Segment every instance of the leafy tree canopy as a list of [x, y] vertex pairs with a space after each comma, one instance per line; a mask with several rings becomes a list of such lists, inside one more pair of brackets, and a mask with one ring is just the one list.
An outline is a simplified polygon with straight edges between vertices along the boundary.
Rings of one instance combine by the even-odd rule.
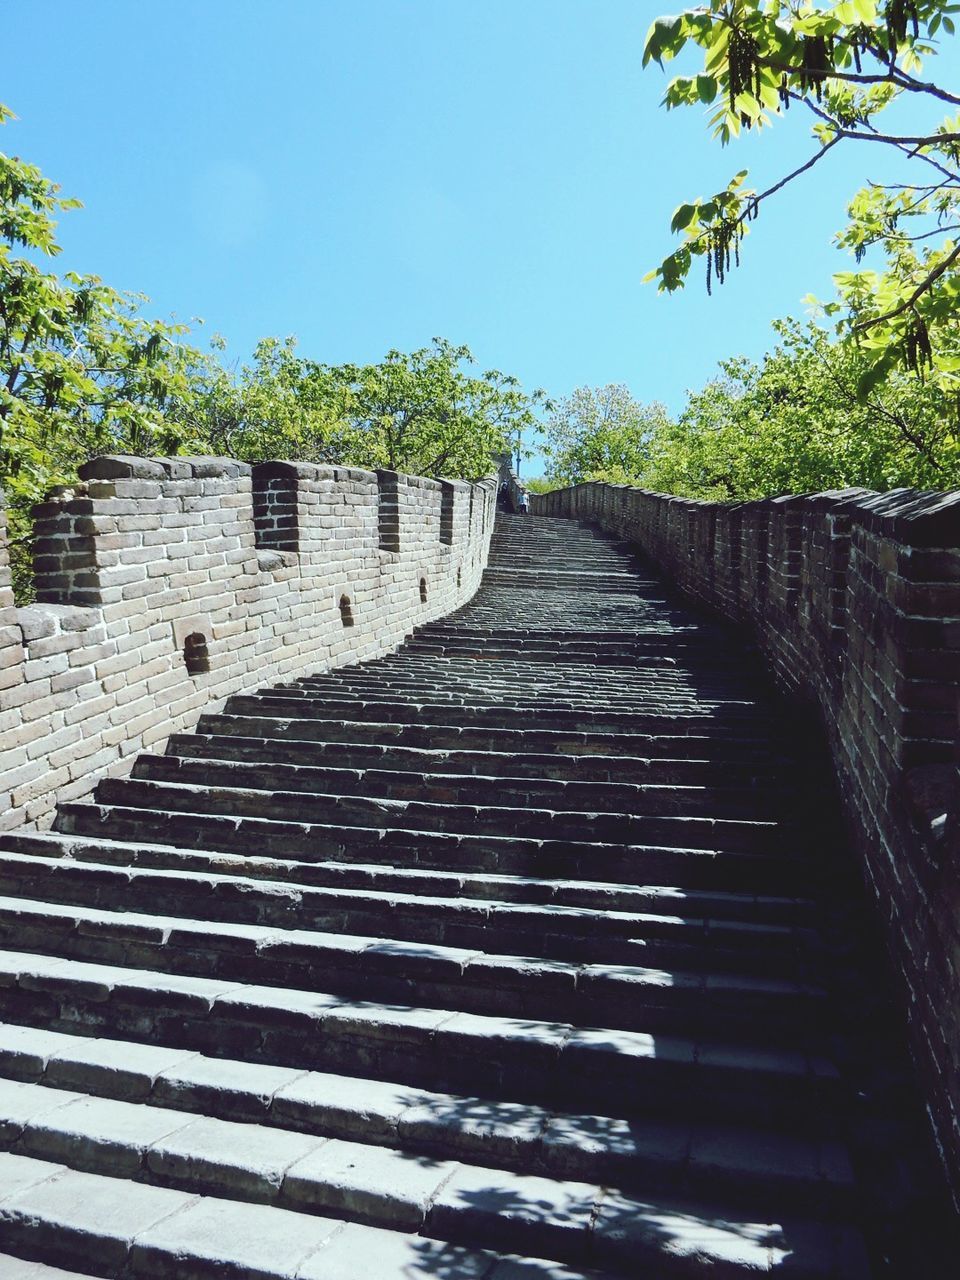
[[[674, 422], [659, 405], [639, 406], [622, 388], [578, 389], [547, 423], [547, 488], [593, 480], [633, 484], [663, 492], [713, 500], [741, 500], [854, 486], [885, 490], [895, 487], [947, 488], [960, 483], [960, 445], [939, 386], [894, 370], [865, 402], [858, 391], [867, 357], [855, 345], [835, 341], [815, 323], [786, 320], [774, 325], [778, 341], [773, 350], [757, 362], [740, 357], [721, 362], [720, 376], [688, 395], [684, 410]], [[605, 416], [600, 406], [609, 391], [622, 413]]]
[[[960, 390], [960, 339], [957, 322], [960, 284], [960, 96], [931, 80], [925, 69], [944, 36], [953, 36], [960, 5], [942, 0], [845, 0], [822, 6], [803, 0], [711, 0], [654, 22], [645, 41], [644, 61], [663, 64], [693, 50], [701, 69], [670, 80], [664, 100], [666, 107], [707, 106], [712, 134], [724, 145], [745, 129], [769, 127], [795, 105], [810, 120], [814, 146], [808, 161], [762, 192], [749, 187], [743, 169], [720, 191], [678, 206], [671, 227], [683, 240], [650, 276], [667, 292], [682, 287], [696, 258], [704, 262], [708, 289], [739, 260], [742, 239], [766, 202], [840, 146], [875, 157], [877, 146], [909, 160], [917, 172], [911, 184], [869, 182], [852, 196], [837, 244], [852, 251], [859, 263], [875, 247], [880, 259], [879, 269], [845, 271], [836, 277], [838, 297], [823, 309], [836, 320], [839, 332], [860, 347], [858, 394], [866, 397], [897, 367], [936, 381], [951, 395]], [[932, 111], [927, 129], [907, 134], [883, 127], [881, 117], [907, 96], [924, 102]]]
[[721, 376], [690, 395], [678, 420], [656, 433], [650, 444], [650, 461], [641, 478], [645, 487], [687, 496], [719, 500], [740, 500], [858, 486], [884, 491], [893, 487], [949, 488], [960, 481], [960, 446], [943, 413], [943, 398], [938, 389], [906, 373], [893, 373], [865, 404], [857, 393], [866, 357], [853, 345], [835, 342], [817, 325], [789, 320], [775, 324], [779, 344], [757, 363], [741, 358], [721, 362]]
[[634, 399], [623, 384], [611, 384], [599, 388], [580, 387], [554, 407], [544, 425], [545, 441], [543, 452], [547, 460], [546, 477], [555, 487], [596, 478], [628, 480], [644, 473], [649, 459], [649, 445], [652, 435], [668, 421], [665, 408], [659, 403], [644, 405]]

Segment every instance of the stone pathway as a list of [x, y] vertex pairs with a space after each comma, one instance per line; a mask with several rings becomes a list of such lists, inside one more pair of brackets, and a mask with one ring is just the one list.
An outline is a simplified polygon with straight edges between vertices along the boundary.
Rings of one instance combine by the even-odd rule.
[[906, 1151], [915, 1142], [910, 1087], [877, 1009], [870, 956], [860, 957], [851, 881], [819, 782], [776, 701], [758, 682], [756, 660], [721, 629], [682, 610], [622, 547], [573, 522], [500, 516], [481, 593], [456, 615], [421, 630], [394, 656], [233, 699], [160, 755], [141, 755], [130, 778], [101, 781], [93, 802], [62, 804], [56, 832], [0, 835], [0, 1076], [0, 1278], [66, 1280], [70, 1277], [263, 1277], [306, 1280], [573, 1280], [577, 1277], [744, 1277], [764, 1274], [842, 1280], [881, 1274], [918, 1196]]

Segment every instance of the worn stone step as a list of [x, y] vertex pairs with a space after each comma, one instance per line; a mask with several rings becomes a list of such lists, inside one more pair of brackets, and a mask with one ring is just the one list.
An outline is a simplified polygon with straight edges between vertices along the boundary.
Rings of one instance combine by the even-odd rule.
[[555, 693], [549, 704], [538, 698], [536, 690], [503, 689], [499, 690], [473, 689], [463, 681], [459, 692], [456, 685], [446, 690], [426, 683], [409, 687], [390, 687], [388, 682], [358, 676], [353, 680], [340, 680], [336, 677], [317, 677], [317, 685], [276, 685], [253, 696], [269, 701], [295, 700], [329, 706], [355, 699], [359, 708], [365, 708], [370, 698], [389, 699], [394, 708], [424, 708], [429, 715], [447, 716], [451, 710], [486, 721], [522, 717], [537, 724], [579, 724], [626, 726], [644, 727], [650, 717], [655, 717], [654, 727], [662, 727], [667, 718], [682, 718], [686, 722], [704, 719], [720, 725], [724, 718], [742, 718], [755, 709], [752, 701], [708, 697], [701, 700], [683, 690], [674, 697], [665, 689], [637, 696], [623, 692], [605, 700], [598, 693], [592, 701], [587, 691]]
[[[10, 1193], [0, 1200], [0, 1227], [7, 1246], [25, 1259], [71, 1263], [78, 1255], [105, 1280], [225, 1280], [350, 1280], [361, 1275], [376, 1275], [379, 1280], [405, 1280], [415, 1273], [497, 1280], [618, 1280], [619, 1272], [559, 1268], [549, 1260], [514, 1256], [449, 1244], [436, 1237], [373, 1227], [339, 1217], [132, 1182], [11, 1153], [0, 1153], [0, 1172]], [[598, 1221], [589, 1233], [583, 1228], [583, 1247], [595, 1256], [627, 1257], [622, 1234], [615, 1221], [605, 1234]], [[447, 1210], [445, 1199], [438, 1197], [432, 1210], [433, 1224], [446, 1221], [468, 1233], [492, 1215], [455, 1203]], [[851, 1250], [851, 1232], [835, 1228], [819, 1241], [817, 1257], [825, 1259], [824, 1249]], [[519, 1204], [515, 1214], [521, 1224], [515, 1236], [533, 1235]], [[43, 1274], [35, 1277], [28, 1272], [25, 1280], [48, 1280]], [[652, 1205], [647, 1235], [653, 1236]]]
[[[229, 697], [224, 710], [229, 714], [299, 718], [346, 719], [438, 725], [469, 726], [526, 729], [531, 726], [531, 712], [520, 708], [490, 706], [454, 707], [442, 703], [323, 698], [314, 699], [288, 689]], [[568, 711], [561, 703], [537, 706], [532, 729], [564, 729], [579, 733], [615, 733], [629, 736], [694, 734], [720, 740], [752, 738], [769, 730], [752, 706], [739, 713], [732, 707], [680, 714]]]
[[[656, 1208], [663, 1214], [681, 1210], [703, 1222], [718, 1218], [723, 1211], [694, 1202], [664, 1202], [662, 1190], [653, 1205], [627, 1193], [554, 1173], [545, 1176], [423, 1155], [400, 1148], [323, 1136], [282, 1126], [196, 1115], [167, 1103], [162, 1106], [95, 1096], [43, 1084], [0, 1081], [0, 1142], [7, 1151], [82, 1171], [195, 1193], [279, 1206], [308, 1216], [328, 1216], [481, 1248], [490, 1243], [565, 1262], [623, 1262], [627, 1258], [608, 1253], [601, 1238], [591, 1240], [591, 1227], [614, 1197], [619, 1219], [639, 1221]], [[516, 1205], [509, 1228], [476, 1211], [478, 1202], [508, 1199]], [[298, 1080], [277, 1091], [281, 1105], [304, 1094]], [[534, 1129], [540, 1117], [513, 1116], [513, 1129]], [[420, 1124], [429, 1124], [434, 1115], [429, 1104], [419, 1107]], [[416, 1128], [417, 1116], [399, 1120]], [[773, 1167], [776, 1161], [776, 1141], [770, 1144]], [[827, 1239], [837, 1229], [820, 1229]], [[772, 1167], [766, 1192], [776, 1176]]]
[[[659, 644], [671, 653], [682, 650], [684, 643], [696, 643], [702, 637], [707, 650], [716, 649], [719, 630], [692, 621], [688, 614], [683, 622], [674, 624], [668, 629], [661, 623], [652, 624], [646, 629], [617, 630], [613, 628], [569, 628], [561, 634], [527, 624], [522, 618], [504, 619], [499, 625], [486, 625], [470, 621], [465, 609], [442, 619], [413, 628], [412, 639], [468, 639], [472, 642], [515, 644], [521, 653], [526, 639], [569, 645], [585, 644], [589, 646], [619, 645], [627, 649]], [[730, 648], [725, 656], [736, 658], [746, 664], [750, 659], [743, 654], [751, 652], [749, 642], [745, 642], [741, 651], [735, 652]]]
[[554, 663], [544, 667], [540, 677], [517, 671], [514, 663], [504, 664], [476, 659], [472, 670], [437, 671], [433, 676], [413, 669], [361, 670], [347, 673], [329, 672], [273, 687], [272, 693], [287, 692], [309, 696], [406, 699], [439, 702], [455, 697], [476, 706], [538, 706], [541, 696], [551, 701], [561, 695], [565, 709], [608, 707], [617, 713], [642, 713], [648, 708], [664, 714], [729, 705], [764, 707], [756, 698], [747, 695], [740, 680], [696, 681], [671, 668], [653, 678], [649, 673], [629, 673], [610, 667], [607, 679], [600, 670], [576, 667], [560, 687]]
[[7, 1080], [37, 1082], [57, 1089], [287, 1130], [497, 1168], [685, 1197], [714, 1196], [728, 1203], [761, 1204], [779, 1212], [789, 1205], [831, 1216], [851, 1211], [855, 1183], [848, 1153], [838, 1141], [761, 1129], [737, 1128], [688, 1120], [628, 1121], [614, 1117], [565, 1113], [543, 1108], [433, 1092], [394, 1083], [227, 1060], [159, 1046], [0, 1024], [0, 1074]]
[[692, 965], [707, 957], [722, 968], [763, 968], [765, 973], [819, 954], [819, 940], [813, 929], [787, 924], [696, 915], [688, 903], [685, 915], [663, 910], [625, 911], [608, 906], [570, 906], [557, 902], [515, 902], [488, 897], [440, 896], [438, 883], [431, 892], [407, 892], [366, 887], [313, 887], [273, 878], [266, 884], [250, 876], [217, 874], [212, 859], [201, 872], [189, 869], [167, 870], [87, 861], [79, 866], [72, 860], [6, 852], [4, 836], [0, 836], [0, 891], [9, 896], [39, 897], [112, 910], [150, 908], [178, 915], [188, 903], [193, 911], [220, 920], [351, 932], [351, 922], [388, 924], [413, 941], [444, 942], [454, 946], [475, 945], [489, 951], [506, 950], [510, 940], [535, 941], [537, 955], [547, 955], [554, 942], [570, 941], [571, 947], [593, 942], [597, 952], [620, 946], [639, 963], [643, 955], [674, 956]]
[[194, 759], [269, 762], [302, 766], [362, 769], [379, 768], [425, 775], [461, 774], [466, 776], [523, 778], [535, 785], [539, 779], [577, 782], [590, 781], [620, 784], [648, 784], [747, 789], [753, 792], [768, 787], [786, 786], [785, 761], [769, 760], [744, 761], [671, 757], [516, 753], [504, 751], [475, 751], [382, 744], [374, 742], [322, 742], [228, 734], [198, 734], [174, 734], [167, 741], [166, 754]]
[[719, 762], [750, 763], [779, 758], [779, 748], [772, 748], [768, 738], [757, 733], [736, 738], [686, 731], [686, 726], [677, 723], [664, 733], [586, 733], [503, 726], [440, 726], [353, 719], [349, 716], [323, 715], [319, 708], [310, 708], [310, 717], [301, 716], [298, 708], [288, 706], [289, 715], [225, 712], [203, 714], [197, 727], [201, 733], [262, 737], [266, 739], [333, 743], [342, 742], [416, 746], [431, 749], [489, 750], [525, 756], [530, 753], [580, 757], [586, 755], [641, 757], [652, 759], [682, 756]]
[[752, 1041], [760, 1024], [767, 1042], [793, 1045], [804, 1036], [825, 1032], [829, 1012], [822, 987], [814, 983], [733, 971], [665, 970], [638, 965], [570, 962], [379, 937], [244, 922], [211, 920], [183, 914], [173, 916], [7, 896], [0, 898], [0, 947], [18, 946], [80, 960], [136, 965], [188, 976], [231, 977], [270, 986], [291, 987], [365, 1000], [408, 1003], [517, 1018], [572, 1021], [583, 1026], [593, 1019], [614, 1029], [722, 1033]]
[[296, 888], [303, 886], [335, 887], [472, 900], [563, 906], [598, 911], [669, 915], [708, 921], [727, 921], [750, 926], [768, 924], [802, 928], [809, 933], [819, 907], [812, 899], [703, 890], [688, 887], [537, 878], [494, 873], [473, 873], [401, 866], [303, 862], [211, 849], [191, 850], [168, 845], [77, 837], [58, 832], [17, 832], [0, 833], [0, 848], [18, 855], [126, 867], [159, 868], [245, 878], [264, 878]]
[[355, 826], [209, 814], [83, 802], [64, 802], [58, 807], [57, 830], [67, 834], [173, 845], [189, 849], [218, 849], [241, 854], [250, 849], [299, 860], [386, 864], [424, 869], [489, 872], [540, 878], [553, 877], [635, 884], [641, 880], [699, 889], [721, 889], [729, 892], [796, 896], [811, 892], [816, 882], [804, 859], [779, 853], [742, 853], [676, 845], [617, 845], [597, 843]]
[[281, 1066], [372, 1077], [423, 1088], [623, 1117], [678, 1115], [693, 1119], [785, 1127], [788, 1131], [827, 1134], [848, 1099], [836, 1065], [820, 1051], [742, 1045], [709, 1037], [695, 1038], [504, 1017], [349, 999], [328, 994], [162, 972], [126, 965], [121, 967], [37, 953], [0, 951], [0, 1018], [23, 1025], [126, 1039]]
[[94, 792], [97, 804], [167, 810], [173, 812], [282, 820], [294, 812], [301, 822], [330, 823], [348, 827], [396, 829], [456, 834], [479, 833], [547, 840], [592, 841], [626, 845], [648, 843], [718, 850], [722, 852], [762, 854], [778, 846], [792, 847], [792, 826], [773, 820], [686, 815], [648, 815], [626, 812], [560, 810], [502, 805], [444, 803], [421, 800], [393, 800], [357, 794], [289, 792], [248, 787], [155, 781], [137, 778], [103, 779]]
[[704, 686], [693, 689], [692, 684], [675, 675], [646, 685], [626, 678], [605, 682], [600, 678], [571, 680], [558, 695], [554, 671], [541, 682], [513, 678], [510, 668], [500, 673], [484, 662], [482, 670], [469, 675], [453, 674], [432, 680], [418, 674], [359, 672], [347, 675], [327, 674], [272, 688], [271, 694], [335, 699], [381, 697], [399, 701], [428, 702], [432, 705], [455, 705], [479, 708], [530, 709], [533, 716], [539, 715], [538, 695], [543, 694], [553, 699], [562, 696], [565, 711], [582, 710], [595, 714], [608, 707], [615, 715], [648, 713], [688, 715], [733, 706], [740, 708], [760, 705], [728, 687]]
[[165, 870], [87, 861], [76, 867], [71, 859], [6, 852], [0, 835], [0, 894], [114, 910], [155, 911], [178, 916], [188, 907], [191, 915], [210, 920], [361, 934], [388, 935], [403, 940], [508, 954], [532, 951], [539, 957], [582, 963], [610, 963], [752, 974], [819, 981], [831, 958], [810, 928], [656, 912], [628, 912], [551, 904], [524, 904], [487, 898], [443, 897], [433, 894], [345, 887], [311, 888], [264, 877], [217, 874], [213, 858], [203, 869]]
[[513, 777], [509, 773], [494, 775], [394, 771], [384, 768], [351, 769], [343, 767], [205, 758], [201, 760], [175, 755], [143, 754], [136, 759], [132, 774], [133, 778], [162, 782], [344, 796], [485, 806], [495, 797], [499, 805], [570, 811], [583, 808], [591, 813], [607, 810], [638, 815], [667, 814], [691, 816], [766, 818], [782, 817], [789, 804], [786, 791], [768, 784], [764, 788], [587, 780]]

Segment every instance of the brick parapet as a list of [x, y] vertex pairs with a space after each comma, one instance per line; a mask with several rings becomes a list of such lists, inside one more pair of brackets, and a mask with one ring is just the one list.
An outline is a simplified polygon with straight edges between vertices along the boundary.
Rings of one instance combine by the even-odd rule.
[[[84, 465], [78, 485], [57, 491], [35, 510], [36, 605], [14, 608], [5, 535], [0, 522], [0, 829], [50, 821], [55, 801], [86, 795], [100, 775], [123, 771], [137, 752], [194, 727], [198, 716], [231, 694], [388, 652], [416, 626], [456, 609], [474, 594], [485, 566], [494, 513], [496, 482], [440, 482], [391, 473], [400, 513], [395, 550], [383, 550], [380, 537], [382, 485], [376, 472], [285, 463], [253, 466], [217, 458], [141, 459], [110, 455]], [[450, 537], [441, 541], [441, 506], [450, 507], [442, 531]], [[256, 500], [264, 493], [278, 495], [276, 503]], [[187, 667], [187, 655], [204, 656]]]
[[788, 693], [817, 708], [827, 736], [845, 808], [865, 876], [885, 925], [888, 948], [901, 983], [915, 1059], [925, 1088], [936, 1136], [955, 1194], [960, 1198], [960, 751], [957, 738], [960, 697], [960, 493], [842, 491], [735, 504], [707, 503], [593, 482], [532, 497], [533, 514], [585, 519], [633, 542], [687, 594], [752, 632], [776, 680]]

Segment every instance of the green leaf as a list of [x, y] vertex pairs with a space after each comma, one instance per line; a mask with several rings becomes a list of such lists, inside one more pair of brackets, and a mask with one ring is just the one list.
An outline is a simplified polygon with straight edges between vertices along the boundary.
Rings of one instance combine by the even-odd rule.
[[671, 223], [671, 231], [678, 232], [689, 226], [697, 211], [695, 205], [691, 204], [683, 204], [678, 207], [673, 216]]

